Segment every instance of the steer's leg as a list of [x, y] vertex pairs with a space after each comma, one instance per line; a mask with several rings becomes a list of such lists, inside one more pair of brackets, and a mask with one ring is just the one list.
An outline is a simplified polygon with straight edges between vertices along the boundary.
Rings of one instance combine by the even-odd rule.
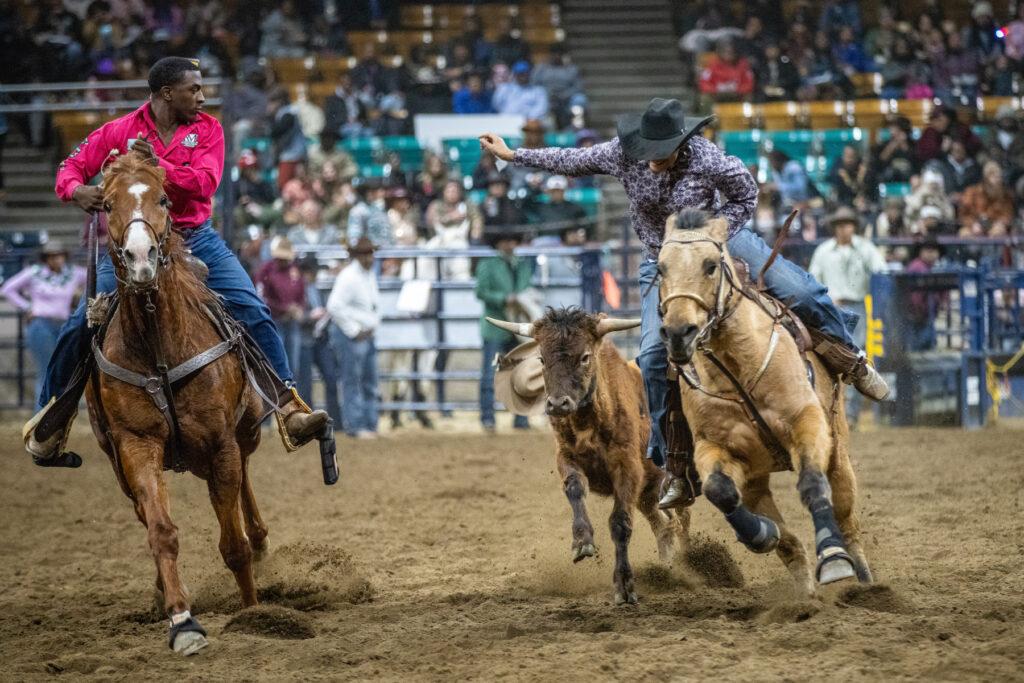
[[594, 556], [597, 552], [593, 537], [593, 528], [588, 516], [584, 500], [586, 491], [586, 476], [569, 459], [565, 454], [560, 452], [557, 457], [557, 466], [563, 482], [563, 487], [573, 513], [572, 531], [573, 535], [572, 548], [573, 562], [578, 562], [584, 558]]
[[769, 518], [755, 513], [745, 506], [740, 496], [739, 487], [744, 486], [746, 477], [745, 466], [731, 456], [726, 449], [716, 444], [701, 440], [695, 445], [695, 459], [703, 484], [703, 491], [706, 498], [722, 512], [736, 533], [738, 540], [753, 552], [766, 553], [776, 548], [779, 540], [779, 527]]
[[628, 547], [632, 532], [632, 510], [636, 500], [635, 491], [621, 491], [616, 489], [614, 493], [614, 500], [613, 509], [609, 519], [609, 526], [616, 553], [613, 580], [616, 604], [636, 604], [638, 600], [635, 590], [633, 572], [628, 557]]
[[801, 500], [810, 512], [814, 524], [817, 558], [817, 577], [820, 585], [855, 577], [854, 561], [846, 551], [845, 540], [837, 522], [832, 500], [832, 489], [825, 475], [832, 446], [832, 442], [822, 408], [816, 403], [805, 408], [792, 423], [793, 450], [799, 474], [797, 485]]

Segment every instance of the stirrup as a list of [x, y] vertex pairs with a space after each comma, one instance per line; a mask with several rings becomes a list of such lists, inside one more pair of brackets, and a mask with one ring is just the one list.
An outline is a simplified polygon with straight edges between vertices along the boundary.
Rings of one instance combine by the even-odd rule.
[[[314, 439], [319, 437], [326, 428], [326, 424], [329, 419], [326, 413], [321, 410], [314, 411], [299, 395], [296, 388], [294, 386], [288, 387], [289, 393], [285, 393], [280, 397], [278, 409], [274, 413], [279, 429], [283, 444], [287, 452], [294, 452]], [[322, 424], [316, 429], [295, 439], [289, 432], [287, 426], [287, 419], [297, 412], [315, 416]], [[284, 408], [294, 404], [295, 408], [286, 412]]]

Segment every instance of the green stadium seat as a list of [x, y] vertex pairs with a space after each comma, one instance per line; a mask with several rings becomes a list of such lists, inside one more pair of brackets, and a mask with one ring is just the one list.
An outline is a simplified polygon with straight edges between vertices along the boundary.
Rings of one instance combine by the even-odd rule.
[[806, 130], [793, 130], [791, 131], [772, 131], [764, 133], [765, 147], [771, 150], [778, 150], [783, 152], [792, 159], [800, 159], [809, 155], [815, 142], [814, 131]]
[[737, 157], [747, 166], [757, 164], [763, 133], [759, 130], [750, 130], [748, 131], [729, 131], [720, 133], [719, 138], [726, 153]]
[[251, 149], [258, 154], [265, 154], [271, 149], [271, 138], [252, 137], [243, 139], [241, 146], [242, 149]]
[[455, 165], [462, 175], [471, 175], [479, 161], [482, 153], [479, 141], [475, 138], [443, 139], [445, 156], [449, 163]]
[[366, 164], [368, 165], [359, 164], [360, 176], [367, 178], [385, 178], [391, 175], [391, 166], [388, 164]]
[[857, 145], [863, 152], [868, 142], [868, 136], [867, 131], [861, 128], [849, 128], [845, 129], [834, 129], [817, 131], [813, 132], [822, 153], [830, 163], [836, 158], [841, 156], [843, 148], [849, 144]]
[[879, 185], [878, 189], [880, 197], [884, 199], [890, 197], [905, 197], [911, 193], [911, 185], [908, 183], [894, 182], [896, 183], [883, 183]]
[[413, 136], [386, 136], [381, 139], [382, 145], [385, 150], [395, 152], [399, 156], [403, 169], [418, 170], [422, 167], [423, 153], [423, 149], [420, 145], [418, 140]]
[[558, 147], [575, 147], [575, 133], [571, 132], [553, 132], [545, 134], [545, 144], [549, 146]]
[[475, 189], [477, 190], [472, 190], [467, 193], [467, 198], [473, 203], [479, 205], [483, 201], [487, 194], [487, 190], [483, 189]]

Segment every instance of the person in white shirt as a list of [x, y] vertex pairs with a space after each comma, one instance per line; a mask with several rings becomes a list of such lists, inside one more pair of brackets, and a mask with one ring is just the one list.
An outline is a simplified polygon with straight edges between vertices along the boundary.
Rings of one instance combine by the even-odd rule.
[[368, 439], [377, 437], [378, 409], [378, 378], [375, 334], [380, 322], [378, 285], [374, 265], [375, 245], [364, 235], [349, 250], [352, 260], [338, 275], [327, 302], [326, 308], [337, 328], [335, 336], [341, 368], [344, 429], [348, 435], [357, 438]]
[[[816, 247], [808, 271], [829, 289], [829, 294], [837, 305], [858, 314], [860, 320], [852, 336], [861, 349], [866, 340], [866, 320], [865, 299], [869, 292], [871, 274], [886, 269], [885, 257], [870, 240], [856, 234], [860, 224], [858, 214], [850, 207], [841, 207], [828, 219], [835, 235]], [[854, 391], [847, 393], [847, 418], [851, 429], [856, 427], [861, 405], [860, 394]]]

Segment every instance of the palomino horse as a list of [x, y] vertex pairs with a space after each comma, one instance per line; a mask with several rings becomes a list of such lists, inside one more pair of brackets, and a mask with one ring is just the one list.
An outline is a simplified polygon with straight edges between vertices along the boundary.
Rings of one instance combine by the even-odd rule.
[[[189, 598], [177, 568], [178, 531], [169, 514], [169, 503], [163, 475], [168, 451], [174, 449], [177, 463], [208, 482], [209, 493], [221, 530], [219, 546], [224, 562], [235, 575], [245, 607], [258, 602], [252, 567], [253, 553], [265, 549], [267, 528], [259, 516], [246, 463], [259, 442], [263, 406], [257, 393], [248, 383], [237, 353], [225, 353], [221, 338], [204, 306], [216, 305], [215, 297], [190, 267], [181, 236], [171, 230], [162, 168], [151, 166], [130, 152], [111, 165], [105, 173], [105, 201], [109, 216], [109, 247], [118, 281], [118, 303], [99, 348], [105, 362], [87, 387], [87, 400], [94, 433], [111, 460], [119, 482], [148, 532], [148, 542], [157, 567], [157, 586], [171, 620], [170, 645], [175, 651], [190, 655], [206, 645], [205, 632], [190, 612]], [[159, 382], [133, 387], [130, 376], [153, 377], [161, 366], [174, 368], [219, 346], [222, 355], [190, 373], [175, 388], [173, 406], [180, 429], [176, 435], [154, 399], [160, 392]], [[112, 366], [129, 372], [111, 374]]]
[[795, 340], [781, 326], [781, 312], [773, 302], [742, 286], [726, 247], [728, 224], [722, 219], [710, 219], [701, 211], [685, 211], [669, 220], [659, 259], [662, 330], [670, 363], [679, 370], [684, 412], [693, 431], [695, 461], [707, 499], [720, 509], [743, 543], [753, 552], [766, 553], [775, 549], [802, 591], [815, 591], [802, 544], [784, 525], [769, 488], [770, 473], [796, 466], [800, 499], [811, 513], [816, 534], [817, 578], [821, 585], [855, 576], [867, 583], [872, 577], [861, 545], [856, 506], [856, 479], [850, 462], [840, 378], [831, 375], [815, 354], [809, 354], [810, 377]]

